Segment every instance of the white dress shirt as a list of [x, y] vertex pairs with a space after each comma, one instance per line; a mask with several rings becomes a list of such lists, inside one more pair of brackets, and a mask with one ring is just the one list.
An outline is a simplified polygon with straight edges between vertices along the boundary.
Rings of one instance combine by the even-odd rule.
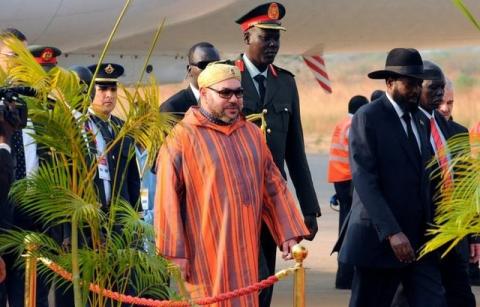
[[[254, 85], [256, 89], [258, 94], [260, 95], [259, 91], [259, 87], [258, 82], [253, 78], [259, 74], [263, 75], [265, 78], [265, 83], [268, 75], [268, 68], [266, 69], [262, 72], [260, 72], [256, 66], [250, 61], [246, 55], [247, 54], [243, 54], [243, 59], [245, 66], [251, 77]], [[264, 85], [266, 89], [266, 84], [264, 84]]]
[[[89, 119], [87, 123], [88, 127], [92, 130], [92, 132], [95, 138], [95, 142], [97, 151], [97, 159], [98, 159], [103, 155], [104, 155], [106, 148], [107, 150], [107, 145], [105, 140], [100, 132], [100, 130], [93, 121], [94, 120]], [[106, 201], [109, 203], [111, 198], [111, 180], [112, 178], [110, 177], [110, 180], [103, 179], [104, 188]], [[88, 110], [90, 114], [95, 115], [95, 114], [93, 110], [89, 108], [89, 110]], [[107, 156], [105, 158], [107, 168], [109, 168]], [[114, 175], [112, 174], [109, 175], [112, 176]]]
[[196, 99], [197, 102], [197, 104], [200, 99], [200, 94], [198, 89], [196, 88], [190, 83], [189, 85]]
[[22, 129], [22, 134], [25, 156], [26, 177], [29, 177], [37, 171], [39, 166], [39, 160], [37, 152], [37, 145], [33, 137], [32, 137], [35, 133], [32, 121], [28, 119], [26, 128]]
[[[435, 126], [437, 127], [437, 131], [439, 132], [440, 138], [443, 145], [446, 146], [447, 142], [445, 137], [438, 124], [438, 123], [433, 114], [428, 113], [427, 111], [420, 107], [419, 108], [425, 115], [429, 120], [429, 125], [432, 118], [434, 119]], [[438, 159], [438, 148], [437, 148], [433, 138], [432, 133], [430, 133], [430, 142], [435, 153], [435, 155]], [[450, 156], [447, 151], [446, 153], [448, 162], [450, 163]]]
[[[403, 128], [408, 138], [407, 128], [407, 126], [402, 116], [404, 115], [404, 111], [401, 108], [391, 97], [387, 92], [386, 96], [393, 106], [395, 110], [397, 115], [399, 118]], [[418, 130], [411, 114], [410, 112], [410, 120], [413, 132], [415, 136], [416, 141], [420, 151], [421, 153], [421, 145]]]

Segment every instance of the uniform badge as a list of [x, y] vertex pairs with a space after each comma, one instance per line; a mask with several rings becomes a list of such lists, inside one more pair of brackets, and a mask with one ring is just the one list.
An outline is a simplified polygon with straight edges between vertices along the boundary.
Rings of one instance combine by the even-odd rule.
[[49, 48], [46, 48], [41, 55], [42, 60], [47, 62], [51, 60], [53, 56], [53, 50]]
[[115, 70], [111, 64], [108, 64], [105, 68], [104, 70], [106, 72], [104, 73], [111, 74], [115, 71], [113, 70]]
[[267, 14], [270, 19], [276, 20], [278, 19], [280, 14], [279, 12], [279, 8], [277, 3], [271, 3], [268, 9], [268, 13]]

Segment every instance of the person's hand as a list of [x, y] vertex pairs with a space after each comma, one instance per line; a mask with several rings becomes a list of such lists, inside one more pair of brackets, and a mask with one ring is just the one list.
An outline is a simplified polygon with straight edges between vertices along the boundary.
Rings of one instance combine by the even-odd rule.
[[400, 262], [409, 263], [413, 262], [415, 259], [415, 253], [408, 239], [402, 231], [398, 233], [393, 235], [388, 238], [391, 246], [393, 250], [395, 255]]
[[6, 265], [2, 257], [0, 257], [0, 283], [4, 282], [5, 279], [7, 274], [6, 269]]
[[299, 242], [294, 238], [287, 240], [282, 243], [282, 249], [281, 247], [282, 253], [282, 258], [285, 260], [289, 260], [293, 259], [292, 253], [291, 251], [294, 245], [295, 245]]
[[310, 241], [312, 241], [314, 238], [318, 230], [317, 217], [316, 215], [305, 215], [304, 218], [304, 222], [306, 226], [310, 233], [309, 235], [303, 237], [306, 239]]
[[171, 262], [175, 264], [179, 269], [181, 274], [182, 279], [186, 280], [188, 279], [190, 274], [189, 271], [189, 264], [187, 259], [183, 258], [170, 258]]
[[469, 256], [470, 263], [476, 263], [480, 261], [480, 243], [474, 243], [470, 244], [470, 258]]

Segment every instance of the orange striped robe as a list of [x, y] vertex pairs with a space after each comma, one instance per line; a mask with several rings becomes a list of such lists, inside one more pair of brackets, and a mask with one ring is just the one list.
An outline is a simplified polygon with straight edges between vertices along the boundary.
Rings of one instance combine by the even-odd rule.
[[[278, 245], [289, 239], [308, 234], [301, 215], [287, 186], [272, 158], [263, 136], [258, 127], [242, 118], [230, 126], [222, 126], [211, 123], [200, 113], [196, 107], [192, 107], [186, 114], [184, 119], [177, 125], [161, 149], [157, 161], [157, 185], [155, 201], [154, 222], [158, 252], [166, 258], [187, 258], [190, 268], [190, 276], [187, 280], [187, 286], [192, 298], [209, 296], [213, 296], [250, 285], [258, 281], [259, 238], [262, 218], [265, 221]], [[254, 294], [218, 304], [214, 306], [258, 306], [258, 294]]]

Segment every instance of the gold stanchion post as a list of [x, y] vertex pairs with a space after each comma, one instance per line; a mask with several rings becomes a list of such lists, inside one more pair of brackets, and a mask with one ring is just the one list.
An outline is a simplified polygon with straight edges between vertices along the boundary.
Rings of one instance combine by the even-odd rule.
[[36, 307], [36, 288], [37, 274], [36, 270], [37, 266], [37, 260], [33, 253], [36, 249], [36, 245], [32, 241], [29, 235], [25, 236], [26, 250], [26, 254], [23, 255], [25, 258], [26, 263], [25, 268], [25, 290], [24, 307]]
[[294, 282], [294, 300], [293, 307], [305, 307], [305, 269], [303, 266], [303, 260], [307, 257], [308, 253], [307, 249], [303, 246], [298, 244], [292, 247], [292, 255], [296, 263], [295, 265]]

